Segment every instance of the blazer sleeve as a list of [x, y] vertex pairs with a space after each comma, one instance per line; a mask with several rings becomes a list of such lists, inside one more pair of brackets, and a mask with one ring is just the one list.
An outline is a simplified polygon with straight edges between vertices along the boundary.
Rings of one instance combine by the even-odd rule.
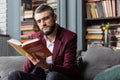
[[25, 72], [30, 73], [32, 72], [35, 67], [27, 58], [26, 60], [23, 64], [22, 70]]

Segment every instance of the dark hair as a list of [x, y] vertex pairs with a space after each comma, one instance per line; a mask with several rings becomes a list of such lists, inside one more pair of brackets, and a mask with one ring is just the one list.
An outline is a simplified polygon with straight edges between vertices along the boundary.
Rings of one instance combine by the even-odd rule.
[[54, 9], [48, 5], [46, 4], [42, 4], [36, 8], [35, 13], [36, 15], [36, 13], [40, 13], [45, 11], [49, 11], [52, 16], [54, 15]]

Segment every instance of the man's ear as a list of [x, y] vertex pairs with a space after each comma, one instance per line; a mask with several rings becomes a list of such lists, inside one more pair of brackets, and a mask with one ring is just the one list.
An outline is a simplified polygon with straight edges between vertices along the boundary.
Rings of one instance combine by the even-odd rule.
[[57, 16], [58, 15], [54, 14], [54, 20], [57, 21]]

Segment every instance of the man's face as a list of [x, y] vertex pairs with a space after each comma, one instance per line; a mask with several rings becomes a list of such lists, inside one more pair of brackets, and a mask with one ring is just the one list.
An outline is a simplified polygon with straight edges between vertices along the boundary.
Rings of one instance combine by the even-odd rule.
[[35, 13], [35, 19], [40, 29], [43, 33], [45, 35], [50, 35], [55, 29], [55, 25], [56, 17], [51, 15], [49, 11], [45, 11], [40, 13]]

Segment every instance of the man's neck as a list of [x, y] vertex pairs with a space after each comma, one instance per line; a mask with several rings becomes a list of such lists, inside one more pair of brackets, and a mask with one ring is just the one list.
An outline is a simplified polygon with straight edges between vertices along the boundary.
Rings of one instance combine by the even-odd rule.
[[58, 26], [56, 25], [54, 32], [51, 34], [46, 36], [47, 39], [51, 42], [55, 39], [57, 32]]

